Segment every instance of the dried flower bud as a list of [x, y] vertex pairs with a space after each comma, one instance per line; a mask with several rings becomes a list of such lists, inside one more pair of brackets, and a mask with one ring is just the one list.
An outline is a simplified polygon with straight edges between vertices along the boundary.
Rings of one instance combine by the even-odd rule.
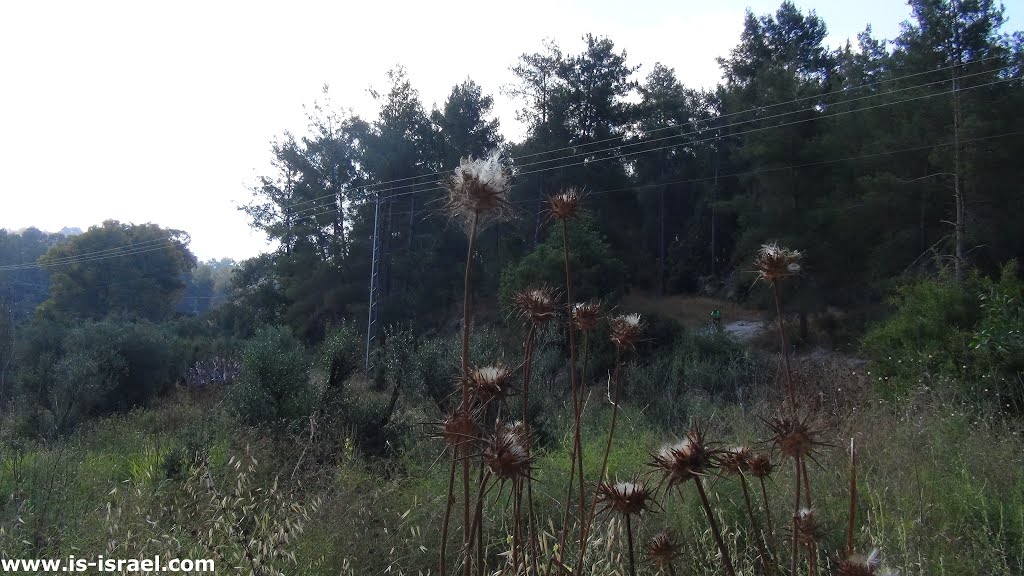
[[659, 570], [664, 570], [668, 568], [680, 554], [680, 547], [668, 532], [660, 532], [651, 538], [646, 545], [646, 554], [651, 563]]
[[774, 466], [771, 460], [770, 455], [766, 454], [757, 454], [752, 456], [749, 462], [749, 471], [752, 476], [758, 478], [765, 478], [769, 477], [773, 470]]
[[704, 434], [696, 422], [688, 432], [687, 438], [677, 443], [664, 445], [658, 452], [652, 455], [653, 460], [648, 464], [663, 473], [665, 480], [669, 486], [680, 484], [703, 475], [714, 469], [716, 465], [715, 458], [718, 451], [708, 447], [705, 440]]
[[797, 541], [801, 544], [809, 546], [817, 546], [817, 544], [823, 536], [821, 529], [818, 525], [814, 511], [808, 508], [801, 508], [797, 514], [795, 525], [797, 537]]
[[530, 436], [524, 425], [515, 425], [499, 424], [494, 435], [489, 438], [483, 450], [482, 455], [483, 460], [497, 477], [506, 480], [516, 480], [528, 477], [532, 467], [533, 459], [529, 453]]
[[600, 320], [601, 314], [600, 304], [594, 301], [583, 303], [573, 303], [571, 311], [573, 328], [586, 332], [593, 331], [596, 327]]
[[802, 255], [799, 251], [787, 249], [773, 243], [763, 245], [756, 256], [754, 264], [760, 279], [769, 283], [799, 273]]
[[881, 563], [880, 555], [877, 549], [873, 549], [868, 555], [856, 554], [840, 562], [838, 569], [839, 576], [874, 576]]
[[556, 299], [554, 289], [546, 287], [524, 290], [515, 293], [513, 297], [514, 304], [520, 315], [536, 324], [541, 324], [554, 318], [556, 311]]
[[746, 473], [750, 471], [751, 463], [753, 456], [750, 450], [745, 447], [735, 447], [721, 453], [719, 460], [721, 468], [727, 473], [731, 475], [737, 475]]
[[562, 220], [566, 220], [571, 218], [578, 214], [581, 204], [581, 194], [576, 188], [568, 188], [562, 192], [549, 197], [548, 201], [550, 213], [555, 219]]
[[482, 404], [486, 404], [496, 399], [503, 399], [507, 394], [511, 378], [513, 374], [511, 369], [505, 365], [500, 363], [492, 366], [478, 367], [470, 370], [466, 381], [471, 395]]
[[597, 496], [598, 501], [602, 506], [602, 512], [612, 511], [624, 515], [633, 515], [638, 514], [648, 508], [648, 501], [651, 495], [643, 482], [637, 478], [630, 482], [601, 482], [598, 487]]
[[816, 450], [818, 446], [828, 446], [817, 439], [822, 430], [812, 428], [809, 423], [811, 415], [801, 419], [790, 417], [778, 417], [766, 422], [773, 433], [771, 440], [775, 448], [786, 457], [793, 458], [805, 458], [811, 456]]
[[456, 447], [474, 443], [479, 439], [481, 432], [481, 427], [472, 413], [464, 410], [456, 410], [445, 419], [441, 424], [440, 436], [449, 446]]
[[498, 152], [494, 151], [488, 157], [475, 160], [471, 157], [462, 159], [459, 165], [450, 176], [441, 183], [448, 191], [449, 196], [446, 208], [452, 215], [460, 217], [468, 224], [476, 221], [478, 231], [491, 222], [508, 219], [513, 211], [508, 196], [511, 187], [508, 174], [502, 167], [498, 157]]
[[632, 348], [642, 333], [642, 329], [641, 318], [639, 314], [634, 313], [626, 315], [620, 315], [613, 318], [610, 323], [611, 339], [617, 348], [621, 350]]

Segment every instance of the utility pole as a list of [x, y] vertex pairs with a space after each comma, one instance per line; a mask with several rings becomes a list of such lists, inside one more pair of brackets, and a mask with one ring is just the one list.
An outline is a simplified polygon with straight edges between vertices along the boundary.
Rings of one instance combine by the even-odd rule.
[[959, 0], [954, 0], [951, 4], [952, 12], [953, 35], [951, 51], [954, 62], [952, 69], [953, 142], [954, 146], [954, 164], [953, 173], [955, 201], [955, 256], [954, 269], [957, 282], [961, 282], [964, 276], [965, 258], [965, 202], [960, 180], [960, 131], [962, 122], [959, 89], [959, 68], [961, 64], [961, 47], [959, 15]]
[[377, 316], [376, 312], [378, 296], [378, 287], [377, 283], [379, 252], [379, 235], [380, 195], [378, 191], [376, 195], [374, 214], [374, 222], [372, 240], [371, 265], [369, 284], [368, 317], [367, 324], [365, 358], [364, 369], [369, 370], [370, 354], [372, 342], [375, 337]]
[[716, 261], [717, 257], [716, 244], [716, 212], [715, 205], [717, 201], [719, 166], [719, 145], [716, 138], [715, 147], [715, 167], [712, 194], [711, 211], [711, 275], [713, 280], [716, 277], [717, 271]]

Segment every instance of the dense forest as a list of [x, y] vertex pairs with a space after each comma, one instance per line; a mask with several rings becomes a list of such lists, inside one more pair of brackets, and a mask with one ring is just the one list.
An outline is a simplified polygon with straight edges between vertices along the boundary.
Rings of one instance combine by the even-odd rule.
[[[826, 46], [826, 22], [787, 1], [773, 14], [747, 13], [738, 45], [718, 60], [723, 80], [713, 91], [687, 88], [682, 70], [632, 61], [610, 38], [586, 35], [574, 53], [549, 40], [521, 55], [505, 92], [517, 99], [527, 135], [518, 143], [504, 140], [491, 96], [470, 78], [453, 88], [443, 105], [428, 111], [401, 66], [392, 70], [375, 119], [358, 117], [325, 98], [309, 108], [308, 123], [274, 139], [271, 165], [241, 209], [275, 247], [253, 259], [196, 261], [186, 231], [108, 220], [82, 232], [0, 231], [0, 558], [65, 557], [70, 549], [126, 557], [150, 555], [215, 558], [232, 572], [259, 574], [494, 573], [883, 574], [873, 548], [903, 574], [1015, 574], [1024, 571], [1024, 441], [1019, 435], [1024, 400], [1024, 273], [1024, 193], [1024, 33], [1007, 30], [1005, 8], [989, 0], [910, 0], [913, 16], [892, 41], [875, 38], [870, 28], [838, 50]], [[641, 471], [665, 471], [663, 494]], [[685, 438], [676, 448], [654, 450], [667, 437]], [[722, 309], [725, 328], [711, 324], [711, 309]], [[859, 464], [850, 464], [850, 439], [857, 438]], [[734, 328], [745, 321], [757, 327], [753, 336]], [[727, 447], [742, 441], [763, 455]]]

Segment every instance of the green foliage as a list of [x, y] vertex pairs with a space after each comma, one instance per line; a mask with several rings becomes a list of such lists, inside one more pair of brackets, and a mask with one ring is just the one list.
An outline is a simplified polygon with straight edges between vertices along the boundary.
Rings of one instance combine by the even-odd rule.
[[[196, 265], [196, 259], [187, 248], [188, 236], [182, 231], [161, 228], [155, 224], [135, 225], [108, 220], [101, 226], [93, 226], [86, 232], [56, 245], [40, 258], [40, 264], [52, 267], [49, 301], [43, 304], [44, 311], [59, 318], [69, 317], [98, 319], [111, 314], [135, 316], [155, 321], [166, 319], [174, 310], [185, 287], [184, 280]], [[97, 254], [107, 256], [98, 259]]]
[[245, 424], [252, 425], [292, 422], [309, 416], [315, 408], [316, 394], [310, 382], [307, 355], [301, 344], [285, 327], [264, 327], [246, 344], [242, 356], [242, 369], [240, 381], [231, 392], [231, 408], [236, 417]]
[[699, 397], [710, 397], [720, 401], [749, 401], [766, 382], [764, 365], [726, 331], [702, 330], [682, 333], [674, 344], [645, 362], [633, 363], [625, 372], [624, 390], [632, 403], [647, 407], [649, 417], [669, 428], [686, 424], [694, 414], [691, 405]]
[[976, 275], [962, 284], [946, 279], [917, 281], [900, 287], [891, 301], [895, 311], [889, 319], [872, 328], [862, 341], [862, 349], [870, 358], [879, 388], [888, 397], [903, 397], [922, 385], [945, 387], [951, 386], [973, 402], [1018, 411], [1024, 408], [1024, 392], [1019, 388], [1024, 367], [1024, 345], [1020, 327], [1024, 318], [1021, 296], [1023, 284], [1017, 275], [1016, 264], [1010, 263], [1004, 267], [997, 282]]
[[[613, 255], [606, 240], [598, 231], [593, 220], [586, 217], [568, 222], [569, 255], [574, 287], [574, 295], [577, 301], [584, 301], [595, 298], [604, 298], [612, 302], [618, 299], [623, 291], [625, 267], [621, 261]], [[543, 243], [517, 263], [511, 265], [502, 272], [500, 291], [500, 302], [509, 304], [515, 291], [541, 286], [545, 284], [560, 287], [565, 285], [565, 266], [561, 226], [551, 226], [548, 236]]]
[[180, 339], [165, 325], [111, 318], [84, 322], [70, 328], [41, 318], [29, 325], [19, 348], [19, 381], [22, 398], [35, 415], [35, 430], [42, 434], [64, 433], [88, 418], [148, 405], [158, 396], [167, 392], [184, 374], [187, 364], [187, 354]]

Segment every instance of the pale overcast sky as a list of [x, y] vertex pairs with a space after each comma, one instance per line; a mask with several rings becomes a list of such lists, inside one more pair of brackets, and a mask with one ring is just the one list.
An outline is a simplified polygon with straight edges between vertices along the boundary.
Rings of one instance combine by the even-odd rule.
[[[494, 97], [505, 136], [515, 139], [521, 135], [513, 114], [518, 105], [499, 94], [500, 87], [513, 81], [509, 68], [521, 53], [538, 51], [545, 36], [555, 39], [565, 52], [578, 52], [582, 34], [608, 35], [644, 73], [659, 61], [673, 68], [688, 87], [714, 86], [720, 78], [715, 59], [737, 44], [746, 7], [759, 14], [776, 10], [781, 0], [631, 0], [414, 1], [252, 2], [202, 1], [150, 2], [11, 0], [0, 3], [0, 214], [0, 227], [16, 229], [32, 225], [52, 232], [66, 226], [86, 228], [107, 218], [179, 228], [192, 234], [192, 249], [200, 258], [253, 256], [264, 248], [263, 238], [251, 230], [236, 205], [247, 202], [257, 175], [269, 173], [269, 142], [286, 130], [301, 133], [306, 125], [303, 108], [321, 96], [321, 86], [329, 83], [332, 102], [371, 119], [377, 110], [365, 89], [387, 89], [386, 70], [404, 64], [427, 109], [443, 102], [452, 86], [470, 76]], [[902, 0], [817, 0], [796, 2], [803, 9], [815, 9], [829, 27], [829, 44], [838, 46], [871, 24], [876, 37], [894, 38], [910, 10]], [[1024, 0], [1006, 1], [1011, 30], [1019, 27], [1015, 19]]]

